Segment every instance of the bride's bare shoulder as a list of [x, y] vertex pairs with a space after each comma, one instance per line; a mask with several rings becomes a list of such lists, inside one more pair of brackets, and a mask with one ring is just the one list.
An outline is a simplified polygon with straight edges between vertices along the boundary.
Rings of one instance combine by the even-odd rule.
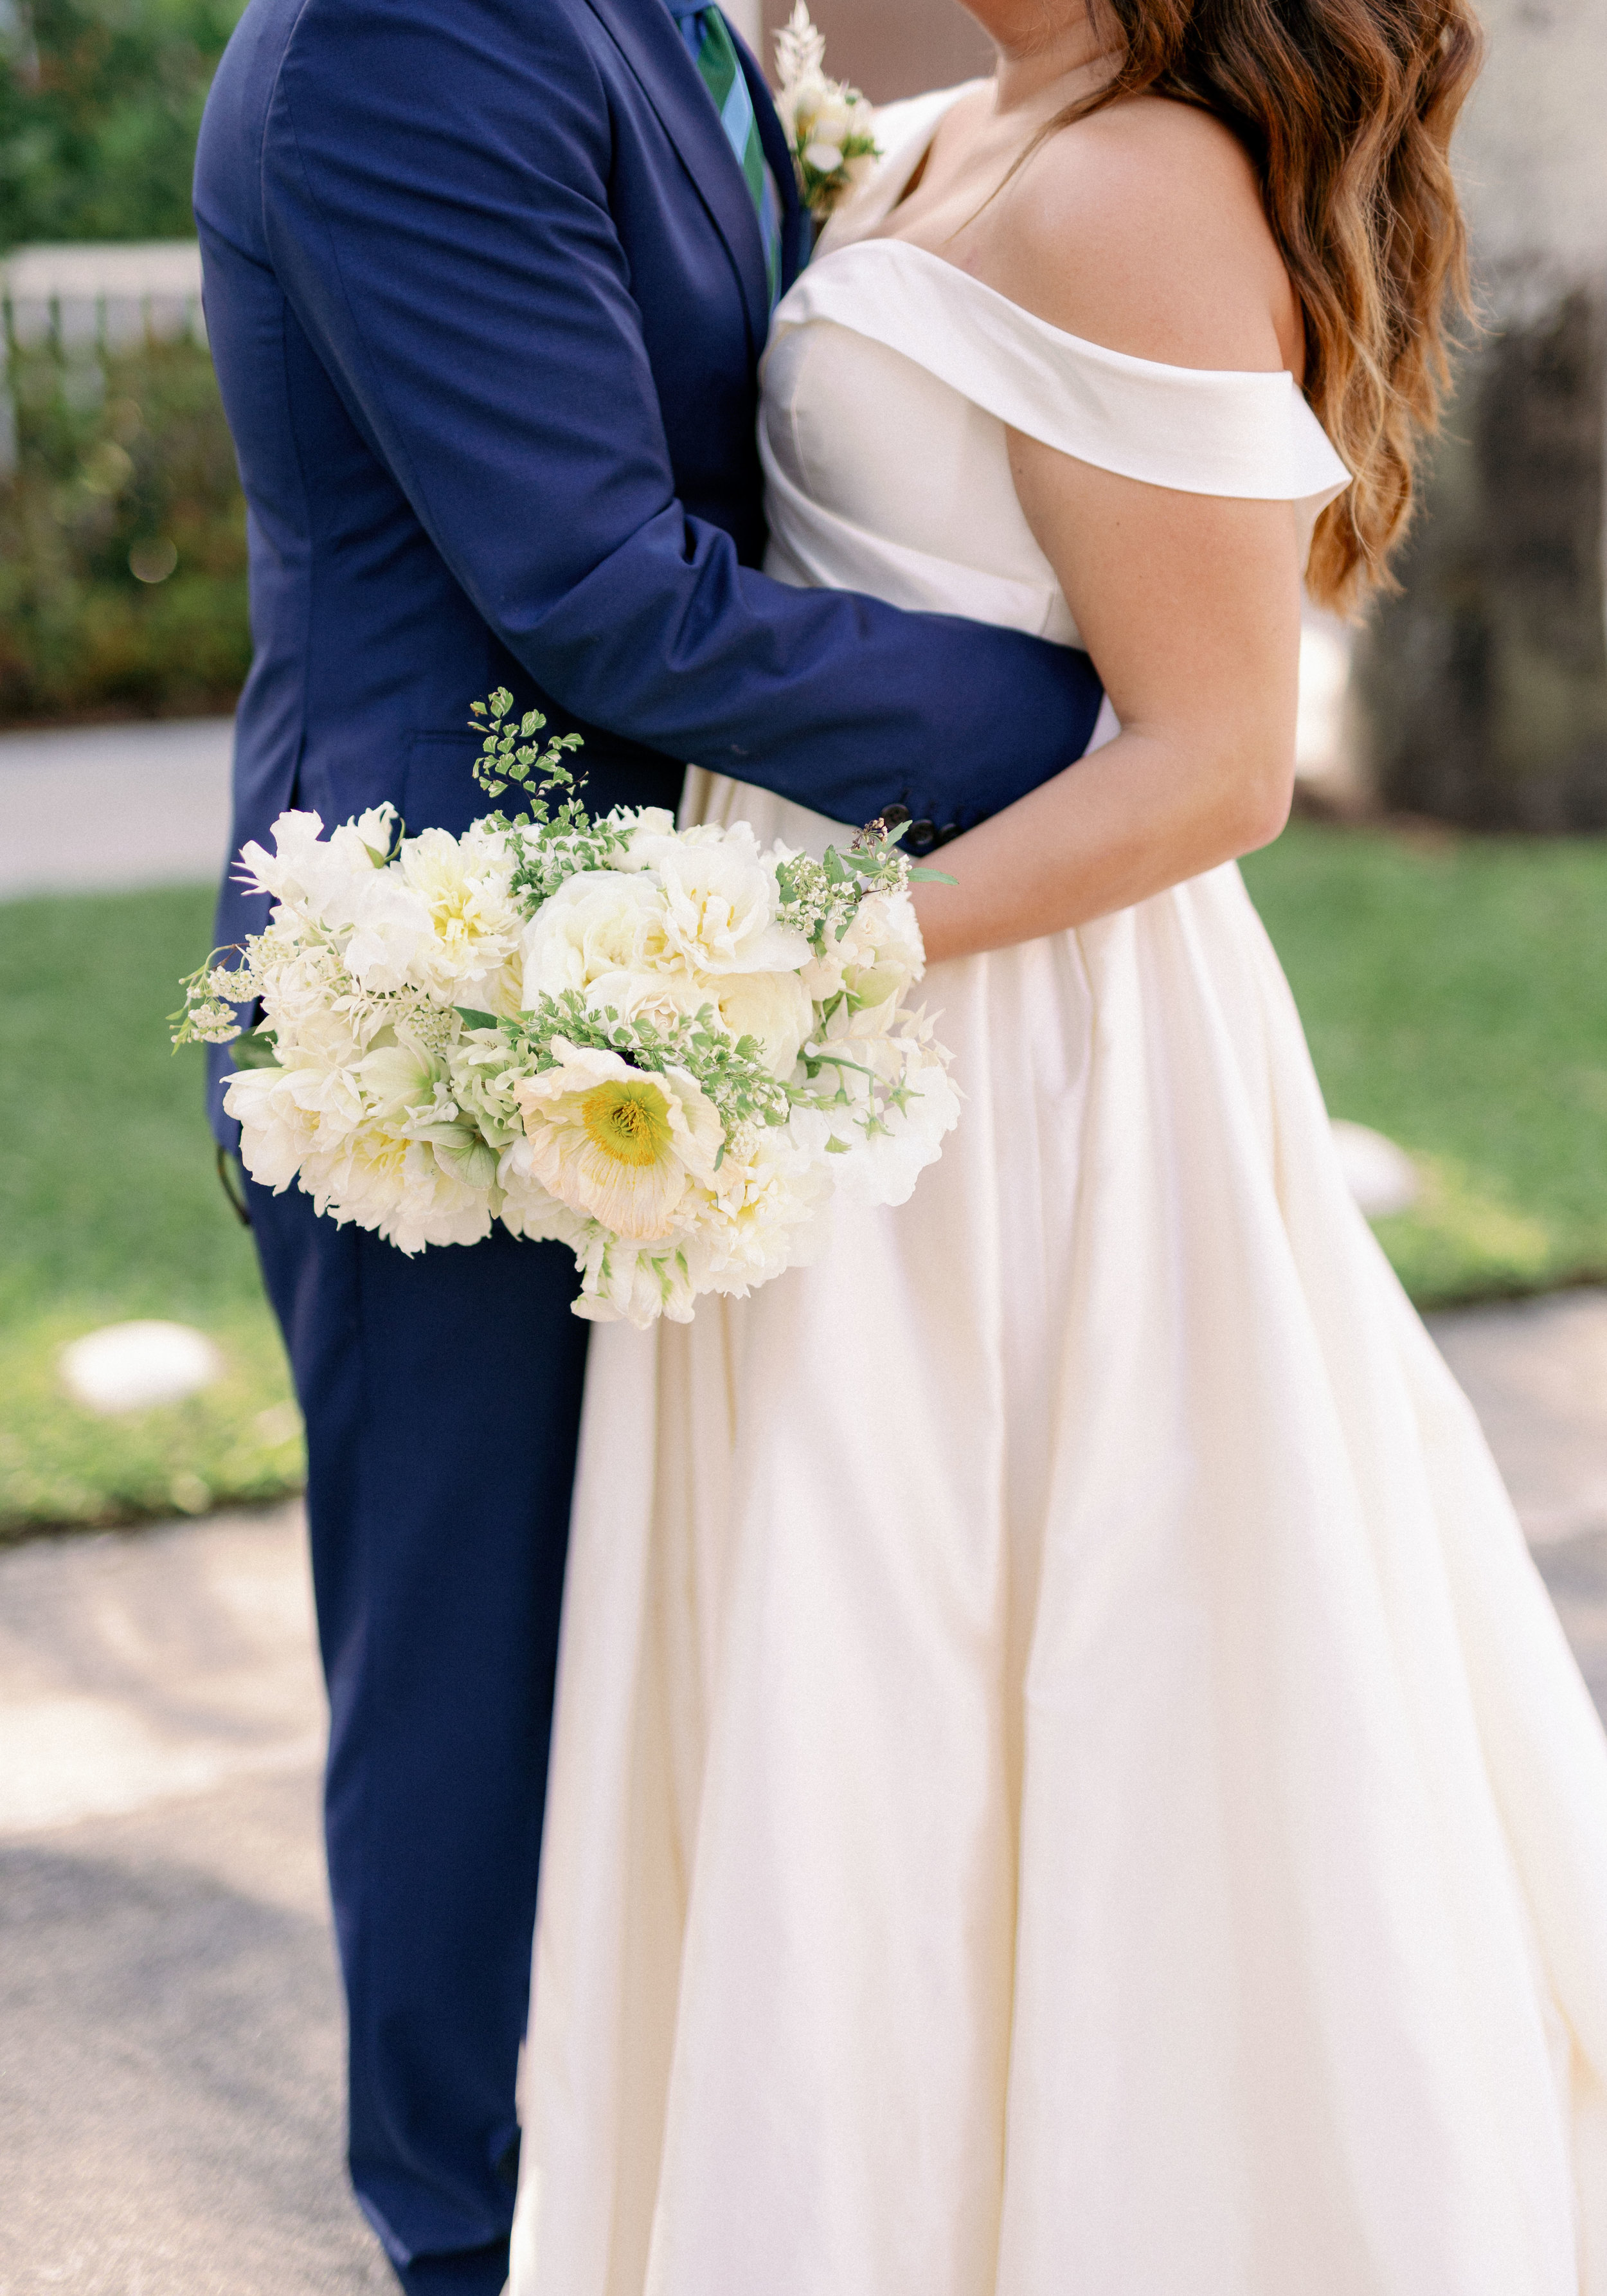
[[1251, 162], [1231, 131], [1203, 110], [1147, 96], [1112, 105], [1051, 136], [1009, 185], [989, 234], [988, 272], [991, 283], [1058, 328], [1136, 356], [1196, 368], [1300, 369], [1303, 340], [1299, 308], [1265, 212]]

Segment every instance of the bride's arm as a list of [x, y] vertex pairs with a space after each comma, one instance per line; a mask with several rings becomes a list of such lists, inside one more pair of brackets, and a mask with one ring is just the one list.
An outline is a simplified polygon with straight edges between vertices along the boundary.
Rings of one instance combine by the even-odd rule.
[[[1284, 824], [1292, 787], [1300, 595], [1297, 517], [1292, 504], [1186, 495], [1117, 476], [1012, 433], [1011, 463], [1023, 511], [1058, 577], [1122, 727], [1119, 737], [936, 856], [959, 883], [916, 890], [922, 928], [932, 960], [1010, 944], [1094, 920], [1273, 840]], [[1242, 162], [1195, 135], [1193, 121], [1113, 119], [1102, 153], [1090, 120], [1056, 144], [1068, 147], [988, 250], [991, 282], [1067, 331], [1143, 356], [1201, 368], [1275, 368], [1282, 364], [1290, 313], [1280, 272], [1268, 272], [1259, 205], [1232, 197]], [[1069, 265], [1067, 245], [1099, 251]], [[1222, 167], [1226, 185], [1199, 182]]]

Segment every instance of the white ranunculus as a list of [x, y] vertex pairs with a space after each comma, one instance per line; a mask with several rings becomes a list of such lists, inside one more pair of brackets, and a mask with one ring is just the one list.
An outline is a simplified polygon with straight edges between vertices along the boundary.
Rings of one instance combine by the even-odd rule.
[[655, 876], [604, 870], [578, 873], [564, 882], [524, 929], [521, 941], [523, 1009], [532, 1010], [540, 996], [557, 997], [573, 989], [585, 993], [603, 976], [643, 974], [662, 964], [667, 954], [663, 898]]
[[648, 1242], [668, 1237], [688, 1185], [710, 1176], [725, 1135], [717, 1109], [693, 1078], [678, 1070], [652, 1073], [631, 1068], [619, 1055], [553, 1039], [557, 1065], [541, 1074], [521, 1078], [514, 1088], [531, 1146], [530, 1168], [552, 1194], [627, 1241]]
[[823, 175], [832, 175], [841, 166], [843, 155], [840, 144], [826, 140], [817, 132], [815, 138], [805, 148], [802, 156], [806, 164]]

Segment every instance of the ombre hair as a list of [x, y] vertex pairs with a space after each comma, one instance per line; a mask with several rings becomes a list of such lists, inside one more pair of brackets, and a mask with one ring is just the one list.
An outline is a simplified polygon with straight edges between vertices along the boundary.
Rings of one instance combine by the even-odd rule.
[[1208, 110], [1233, 131], [1256, 167], [1266, 211], [1304, 315], [1307, 397], [1355, 478], [1352, 487], [1323, 513], [1314, 538], [1307, 582], [1318, 601], [1348, 610], [1368, 587], [1388, 583], [1388, 560], [1411, 514], [1416, 448], [1435, 430], [1449, 378], [1449, 309], [1469, 307], [1465, 230], [1447, 158], [1451, 133], [1482, 62], [1482, 34], [1467, 0], [1089, 0], [1090, 12], [1120, 65], [1095, 94], [1068, 108], [1047, 133], [1133, 94], [1152, 94]]

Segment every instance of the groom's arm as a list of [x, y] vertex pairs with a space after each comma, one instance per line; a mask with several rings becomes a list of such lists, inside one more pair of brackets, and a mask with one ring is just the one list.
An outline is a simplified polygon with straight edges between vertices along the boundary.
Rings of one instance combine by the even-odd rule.
[[688, 516], [676, 497], [664, 430], [624, 252], [609, 204], [612, 124], [603, 79], [574, 23], [538, 0], [307, 0], [284, 53], [266, 121], [260, 159], [263, 223], [275, 274], [353, 414], [482, 617], [547, 693], [576, 716], [672, 756], [758, 781], [839, 818], [865, 818], [896, 798], [939, 824], [980, 819], [1042, 782], [1085, 748], [1100, 695], [1086, 657], [975, 623], [901, 612], [861, 596], [787, 589], [742, 566], [726, 533]]

